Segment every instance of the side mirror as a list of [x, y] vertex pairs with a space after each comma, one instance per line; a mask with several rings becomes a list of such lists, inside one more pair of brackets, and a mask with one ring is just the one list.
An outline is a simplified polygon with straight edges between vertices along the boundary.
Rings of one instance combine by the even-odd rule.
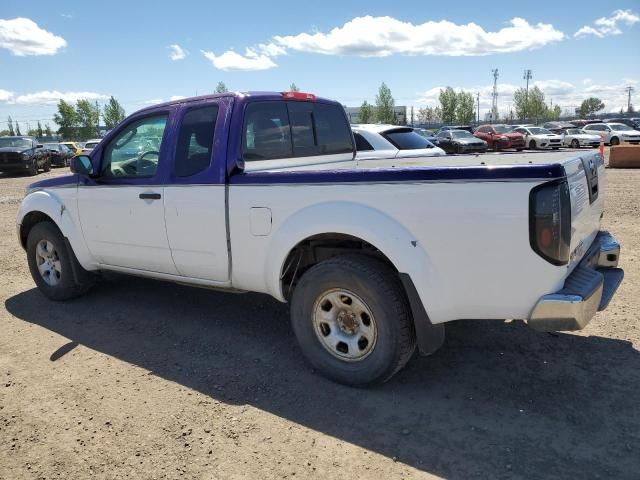
[[43, 148], [43, 144], [38, 144], [37, 143], [36, 148]]
[[90, 158], [86, 155], [78, 155], [71, 159], [70, 169], [72, 173], [76, 173], [81, 175], [90, 176], [94, 174], [92, 162]]
[[445, 139], [448, 140], [452, 140], [452, 137], [450, 136], [445, 136]]

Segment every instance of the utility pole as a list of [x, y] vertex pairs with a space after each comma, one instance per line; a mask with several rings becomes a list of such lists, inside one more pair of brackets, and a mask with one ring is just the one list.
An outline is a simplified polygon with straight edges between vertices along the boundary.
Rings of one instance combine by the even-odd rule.
[[526, 117], [522, 120], [526, 121], [528, 113], [528, 94], [529, 82], [532, 78], [532, 70], [528, 69], [527, 68], [524, 72], [523, 79], [527, 80], [526, 81], [525, 100], [524, 117]]
[[480, 95], [479, 90], [476, 95], [477, 99], [477, 120], [478, 126], [480, 123], [480, 112], [479, 103]]
[[630, 86], [629, 86], [625, 88], [625, 90], [627, 93], [628, 97], [627, 112], [630, 113], [631, 113], [631, 96], [634, 91], [635, 91], [634, 87]]
[[497, 100], [498, 102], [497, 80], [499, 76], [498, 69], [493, 69], [492, 72], [494, 78], [494, 82], [492, 96], [491, 119], [492, 124], [498, 117], [498, 105]]
[[414, 124], [414, 106], [411, 106], [411, 126], [415, 125]]

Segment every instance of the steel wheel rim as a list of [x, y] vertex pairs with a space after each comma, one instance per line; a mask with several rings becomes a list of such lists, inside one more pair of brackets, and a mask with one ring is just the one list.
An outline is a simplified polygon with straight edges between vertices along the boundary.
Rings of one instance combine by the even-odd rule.
[[36, 259], [36, 264], [41, 277], [48, 286], [57, 286], [61, 280], [61, 262], [54, 246], [50, 241], [44, 239], [37, 242], [35, 255]]
[[333, 356], [341, 360], [353, 362], [360, 361], [369, 356], [375, 347], [377, 339], [377, 326], [372, 312], [368, 305], [357, 295], [346, 289], [339, 288], [329, 290], [320, 295], [314, 304], [313, 311], [314, 330], [322, 346]]

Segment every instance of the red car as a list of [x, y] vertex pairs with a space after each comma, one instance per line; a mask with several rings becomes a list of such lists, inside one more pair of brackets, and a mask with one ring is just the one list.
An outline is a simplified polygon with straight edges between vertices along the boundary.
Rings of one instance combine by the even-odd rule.
[[510, 125], [482, 125], [476, 129], [474, 135], [479, 138], [487, 142], [490, 148], [494, 150], [510, 149], [512, 148], [521, 151], [525, 148], [525, 140], [523, 135], [514, 131]]

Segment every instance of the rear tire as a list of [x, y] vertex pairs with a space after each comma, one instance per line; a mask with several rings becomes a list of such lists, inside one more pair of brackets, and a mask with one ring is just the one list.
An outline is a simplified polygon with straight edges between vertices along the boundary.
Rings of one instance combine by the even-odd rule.
[[333, 381], [347, 385], [361, 387], [386, 382], [408, 362], [416, 347], [416, 336], [406, 296], [396, 272], [379, 260], [362, 255], [349, 254], [333, 257], [310, 268], [302, 277], [294, 290], [291, 302], [291, 321], [294, 332], [304, 355], [314, 368]]
[[459, 144], [454, 144], [454, 148], [453, 149], [455, 154], [460, 154], [464, 153], [463, 150], [462, 146]]
[[[80, 266], [73, 252], [69, 252], [63, 236], [57, 226], [51, 222], [46, 221], [37, 224], [30, 230], [27, 240], [27, 259], [32, 278], [41, 292], [50, 299], [58, 301], [70, 299], [81, 295], [90, 289], [94, 282], [94, 277]], [[84, 281], [76, 281], [74, 277], [74, 267]]]

